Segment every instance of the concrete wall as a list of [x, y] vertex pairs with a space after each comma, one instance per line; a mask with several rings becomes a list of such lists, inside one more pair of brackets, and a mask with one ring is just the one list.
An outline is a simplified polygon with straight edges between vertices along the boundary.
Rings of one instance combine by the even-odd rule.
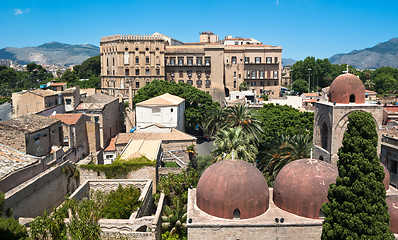
[[[184, 126], [183, 128], [184, 119], [183, 121], [184, 116], [185, 102], [177, 106], [160, 106], [152, 107], [140, 106], [136, 106], [136, 122], [138, 128], [142, 128], [155, 123], [158, 123], [168, 127], [173, 127], [179, 130], [184, 131]], [[159, 112], [153, 112], [154, 109], [159, 109]]]
[[73, 166], [68, 162], [64, 162], [64, 163], [51, 168], [43, 172], [15, 188], [5, 193], [4, 209], [12, 208], [14, 218], [23, 217], [35, 217], [42, 214], [44, 210], [50, 211], [64, 201], [65, 196], [73, 192], [77, 186], [76, 179], [63, 172], [62, 169], [65, 169], [65, 166]]
[[51, 146], [60, 146], [60, 122], [57, 122], [46, 128], [37, 131], [32, 133], [26, 133], [25, 135], [26, 153], [31, 155], [38, 156], [43, 156], [47, 154], [51, 151]]

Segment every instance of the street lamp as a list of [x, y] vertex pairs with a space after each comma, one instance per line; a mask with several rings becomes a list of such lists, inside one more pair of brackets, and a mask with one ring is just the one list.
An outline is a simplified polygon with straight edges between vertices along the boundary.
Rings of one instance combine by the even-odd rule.
[[312, 69], [310, 68], [306, 69], [309, 71], [308, 82], [308, 93], [310, 93], [310, 74]]

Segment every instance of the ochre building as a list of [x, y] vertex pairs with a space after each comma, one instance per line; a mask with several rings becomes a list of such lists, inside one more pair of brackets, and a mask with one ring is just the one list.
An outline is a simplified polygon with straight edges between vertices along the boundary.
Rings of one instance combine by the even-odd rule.
[[255, 91], [257, 95], [267, 94], [271, 97], [279, 97], [281, 80], [282, 47], [265, 45], [256, 40], [240, 38], [233, 38], [228, 36], [223, 40], [219, 40], [217, 35], [211, 32], [201, 32], [198, 43], [184, 43], [159, 33], [155, 33], [151, 35], [116, 35], [101, 38], [100, 48], [101, 60], [101, 87], [103, 92], [118, 97], [124, 98], [131, 97], [141, 88], [155, 79], [187, 83], [209, 93], [215, 101], [222, 102], [229, 92], [239, 90], [239, 85], [245, 81], [248, 85], [250, 90]]

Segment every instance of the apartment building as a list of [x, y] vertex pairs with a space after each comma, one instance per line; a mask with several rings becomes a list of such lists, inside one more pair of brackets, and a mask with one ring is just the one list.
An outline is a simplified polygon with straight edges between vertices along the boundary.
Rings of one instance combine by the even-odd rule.
[[218, 36], [211, 32], [201, 32], [197, 43], [184, 43], [159, 33], [148, 35], [117, 35], [101, 38], [100, 48], [101, 54], [101, 83], [102, 91], [116, 97], [132, 97], [138, 89], [156, 79], [190, 84], [210, 94], [215, 101], [222, 102], [229, 92], [238, 90], [241, 83], [247, 82], [250, 90], [259, 94], [267, 94], [271, 97], [279, 97], [281, 78], [281, 72], [282, 48], [263, 44], [256, 39], [234, 38], [227, 36], [224, 40], [219, 40]]

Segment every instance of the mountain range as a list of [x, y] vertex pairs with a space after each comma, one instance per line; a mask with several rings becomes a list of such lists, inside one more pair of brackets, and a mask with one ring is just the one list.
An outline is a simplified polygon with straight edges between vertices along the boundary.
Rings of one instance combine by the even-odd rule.
[[0, 59], [10, 59], [16, 61], [20, 64], [26, 64], [32, 62], [44, 65], [72, 65], [81, 64], [85, 60], [90, 57], [95, 56], [100, 54], [100, 50], [99, 47], [89, 44], [78, 45], [74, 45], [56, 42], [49, 42], [36, 47], [26, 47], [20, 48], [8, 47], [0, 49]]
[[[89, 44], [74, 45], [57, 42], [49, 42], [36, 47], [21, 47], [23, 48], [8, 47], [0, 49], [0, 59], [10, 59], [14, 61], [18, 61], [19, 64], [26, 64], [31, 62], [35, 62], [39, 64], [46, 65], [54, 64], [55, 65], [73, 65], [80, 64], [89, 57], [99, 55], [100, 51], [99, 47]], [[380, 43], [373, 47], [360, 50], [355, 50], [348, 53], [337, 54], [332, 56], [329, 61], [334, 64], [348, 64], [359, 69], [375, 69], [383, 66], [398, 67], [398, 38], [393, 38], [386, 42]], [[296, 61], [288, 58], [282, 58], [283, 65], [291, 65]]]
[[383, 66], [398, 67], [398, 38], [393, 38], [386, 42], [380, 43], [370, 48], [366, 48], [362, 50], [355, 50], [345, 54], [337, 54], [332, 56], [329, 60], [332, 64], [348, 64], [358, 69], [375, 69]]

